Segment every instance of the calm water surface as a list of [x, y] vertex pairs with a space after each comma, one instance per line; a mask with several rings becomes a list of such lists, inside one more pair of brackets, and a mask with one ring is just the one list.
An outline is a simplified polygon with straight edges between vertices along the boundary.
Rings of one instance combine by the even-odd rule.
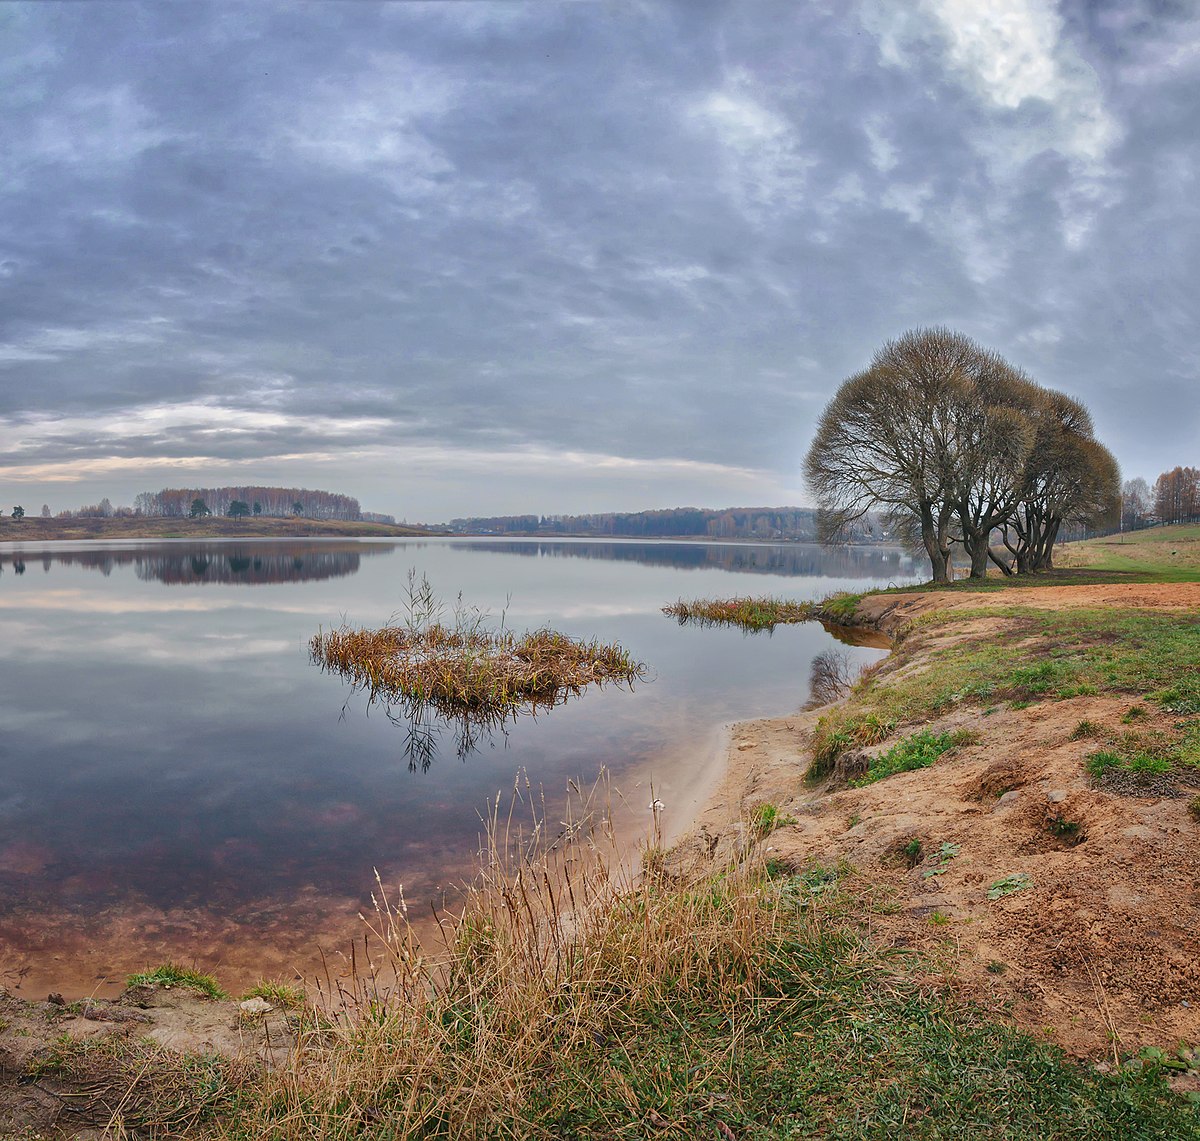
[[[334, 957], [359, 931], [358, 912], [369, 905], [375, 868], [419, 909], [469, 872], [486, 806], [524, 770], [554, 808], [572, 778], [586, 785], [606, 766], [635, 824], [647, 815], [650, 785], [677, 822], [691, 812], [723, 722], [791, 712], [806, 700], [810, 659], [835, 641], [818, 624], [780, 628], [770, 637], [680, 626], [659, 611], [675, 598], [768, 593], [801, 599], [913, 578], [912, 563], [895, 551], [739, 544], [478, 540], [370, 541], [268, 540], [0, 547], [0, 984], [39, 998], [49, 989], [110, 994], [127, 972], [170, 957], [215, 970], [231, 988], [271, 975], [313, 975], [321, 948]], [[409, 568], [427, 576], [443, 598], [479, 606], [518, 630], [548, 624], [575, 636], [617, 641], [650, 666], [648, 683], [596, 691], [513, 726], [461, 757], [453, 728], [445, 726], [423, 768], [406, 750], [407, 731], [308, 660], [307, 641], [323, 625], [384, 623], [404, 606]], [[846, 651], [864, 663], [881, 652], [856, 646]]]

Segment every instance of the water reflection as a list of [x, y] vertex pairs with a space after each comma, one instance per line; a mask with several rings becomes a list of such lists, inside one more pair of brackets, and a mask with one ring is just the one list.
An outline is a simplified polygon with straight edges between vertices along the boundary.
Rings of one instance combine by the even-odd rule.
[[56, 565], [94, 571], [108, 577], [117, 568], [132, 568], [138, 579], [176, 585], [222, 584], [235, 585], [267, 585], [332, 579], [357, 574], [363, 558], [388, 553], [390, 547], [353, 544], [312, 544], [299, 548], [295, 541], [271, 541], [236, 543], [224, 542], [208, 544], [160, 544], [156, 546], [91, 550], [27, 549], [0, 551], [0, 574], [7, 568], [15, 575], [23, 575], [31, 565], [40, 565], [44, 573]]
[[[0, 555], [0, 813], [0, 980], [38, 998], [53, 989], [79, 997], [107, 980], [172, 957], [217, 973], [230, 990], [271, 974], [314, 973], [325, 951], [358, 932], [358, 913], [369, 908], [375, 868], [419, 909], [469, 872], [479, 843], [479, 814], [521, 767], [545, 791], [549, 813], [572, 779], [589, 786], [601, 768], [611, 771], [640, 823], [650, 798], [635, 781], [653, 779], [655, 795], [687, 817], [722, 721], [783, 713], [803, 703], [812, 657], [831, 646], [830, 634], [811, 622], [750, 643], [738, 631], [686, 629], [662, 617], [661, 605], [681, 596], [761, 593], [763, 567], [818, 555], [819, 548], [723, 546], [697, 561], [696, 544], [586, 543], [448, 540], [371, 543], [235, 541], [8, 547]], [[414, 565], [449, 595], [460, 592], [499, 613], [511, 596], [510, 622], [618, 643], [653, 667], [654, 685], [595, 689], [550, 711], [487, 726], [377, 704], [366, 717], [361, 691], [344, 717], [350, 685], [313, 669], [306, 647], [314, 629], [345, 621], [377, 628], [402, 606], [404, 573]], [[895, 553], [875, 564], [865, 549], [829, 554], [839, 573], [772, 582], [772, 592], [805, 599], [865, 585], [844, 571], [847, 557], [897, 577]], [[855, 666], [875, 660], [879, 651], [851, 647]]]
[[641, 542], [610, 542], [489, 540], [456, 543], [459, 548], [542, 559], [598, 559], [688, 570], [717, 569], [733, 572], [795, 577], [818, 576], [882, 581], [912, 578], [913, 557], [896, 547], [856, 546], [823, 547], [815, 544], [690, 543], [685, 541]]

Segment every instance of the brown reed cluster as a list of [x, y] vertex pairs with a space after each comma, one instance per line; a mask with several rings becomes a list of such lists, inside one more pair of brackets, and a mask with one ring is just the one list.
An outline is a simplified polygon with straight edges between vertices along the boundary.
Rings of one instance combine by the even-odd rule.
[[618, 645], [573, 639], [548, 628], [517, 635], [506, 629], [487, 629], [478, 623], [450, 626], [436, 622], [422, 627], [390, 626], [375, 630], [343, 627], [314, 635], [309, 646], [313, 660], [343, 676], [375, 699], [396, 703], [411, 701], [426, 703], [445, 716], [468, 712], [485, 715], [502, 715], [523, 706], [553, 705], [590, 685], [616, 681], [629, 685], [645, 676], [645, 667]]

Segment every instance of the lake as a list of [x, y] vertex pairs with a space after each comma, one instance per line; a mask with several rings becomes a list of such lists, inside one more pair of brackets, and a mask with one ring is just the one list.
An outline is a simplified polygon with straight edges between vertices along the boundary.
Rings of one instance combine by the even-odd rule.
[[[215, 972], [231, 990], [265, 977], [310, 977], [347, 950], [370, 903], [375, 869], [420, 912], [470, 873], [488, 803], [522, 783], [557, 812], [570, 779], [588, 787], [607, 768], [628, 828], [645, 827], [652, 797], [664, 801], [667, 824], [688, 820], [720, 753], [722, 727], [732, 720], [786, 714], [805, 703], [810, 660], [837, 642], [817, 623], [777, 628], [772, 636], [681, 626], [660, 611], [675, 599], [764, 593], [802, 599], [914, 579], [913, 561], [894, 549], [727, 543], [431, 539], [247, 541], [10, 545], [0, 549], [0, 906], [0, 984], [29, 997], [117, 993], [125, 974], [171, 958]], [[404, 609], [409, 571], [426, 576], [449, 606], [458, 598], [519, 630], [548, 624], [572, 636], [619, 642], [649, 668], [646, 683], [595, 690], [475, 742], [464, 742], [454, 726], [433, 723], [420, 734], [309, 661], [308, 641], [321, 627], [384, 624]], [[880, 649], [846, 646], [856, 664], [877, 659]]]

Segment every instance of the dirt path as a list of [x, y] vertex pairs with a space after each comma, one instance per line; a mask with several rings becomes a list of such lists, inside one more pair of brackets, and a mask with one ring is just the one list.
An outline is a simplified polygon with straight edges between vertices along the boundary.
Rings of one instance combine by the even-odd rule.
[[[1142, 1047], [1200, 1043], [1200, 825], [1186, 807], [1198, 788], [1173, 796], [1133, 797], [1095, 788], [1082, 762], [1096, 744], [1071, 737], [1082, 718], [1118, 732], [1132, 699], [1109, 695], [1040, 702], [1022, 710], [1001, 706], [985, 717], [978, 707], [958, 708], [930, 725], [937, 732], [968, 726], [979, 738], [923, 770], [897, 775], [863, 788], [813, 792], [805, 787], [809, 739], [822, 710], [734, 726], [725, 777], [675, 858], [677, 863], [701, 862], [738, 844], [749, 812], [767, 802], [795, 820], [767, 840], [767, 857], [797, 869], [848, 861], [856, 871], [847, 883], [873, 901], [863, 918], [873, 937], [895, 946], [919, 949], [934, 963], [939, 982], [1057, 1042], [1072, 1053], [1105, 1064]], [[868, 597], [858, 612], [891, 633], [933, 610], [996, 607], [1147, 607], [1200, 612], [1200, 584], [1118, 585], [1008, 589], [1002, 594], [919, 593]], [[989, 901], [988, 888], [1009, 876], [1028, 876], [1026, 889]]]

